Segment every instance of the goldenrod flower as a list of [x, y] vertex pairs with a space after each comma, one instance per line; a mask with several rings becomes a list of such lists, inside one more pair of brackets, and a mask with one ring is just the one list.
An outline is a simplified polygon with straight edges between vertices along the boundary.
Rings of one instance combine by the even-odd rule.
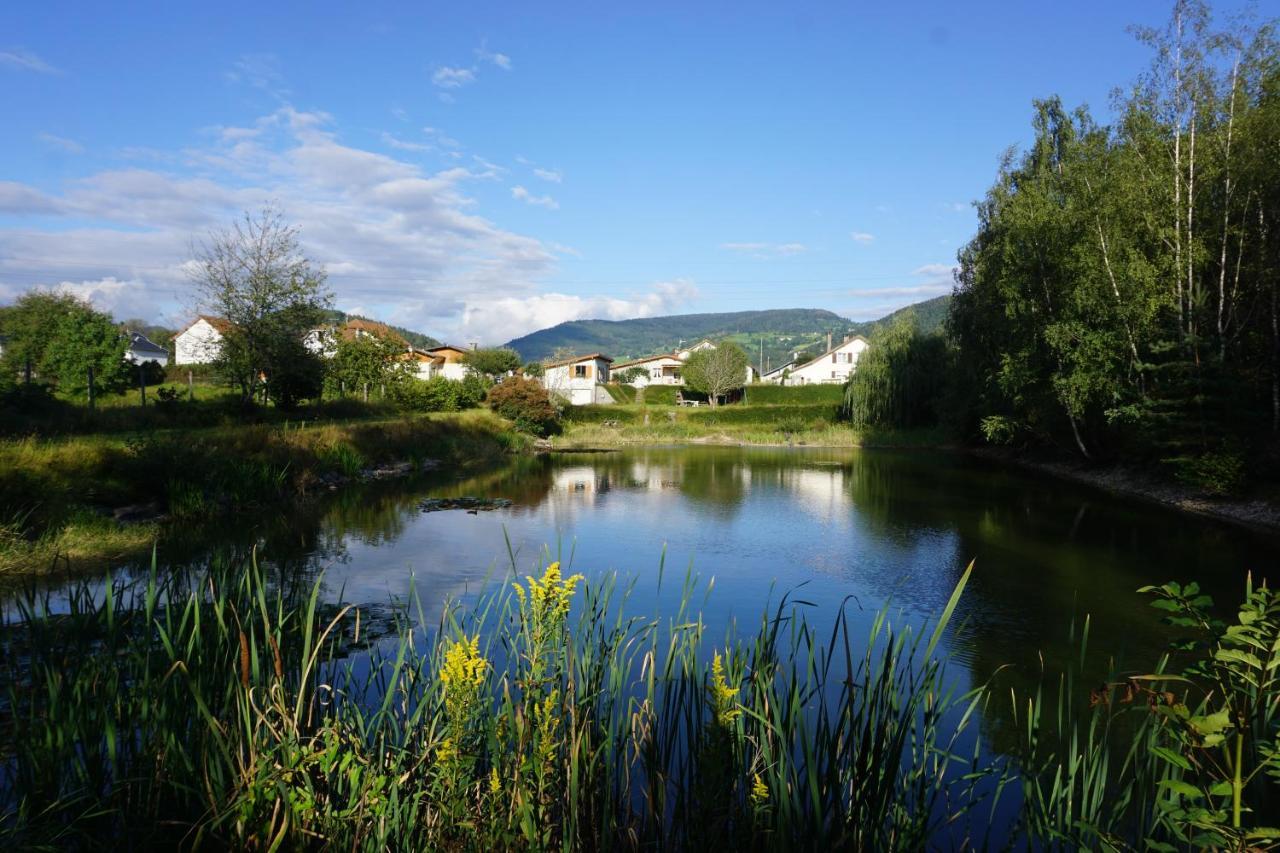
[[[557, 626], [567, 615], [576, 586], [584, 577], [580, 574], [576, 574], [566, 579], [562, 578], [559, 561], [549, 564], [540, 580], [527, 575], [528, 600], [534, 625]], [[518, 584], [513, 584], [523, 609], [526, 600], [525, 590]]]
[[451, 643], [445, 653], [439, 676], [444, 689], [446, 710], [451, 722], [461, 722], [468, 717], [478, 698], [478, 691], [484, 680], [488, 662], [478, 651], [478, 636]]
[[489, 789], [491, 794], [497, 794], [501, 789], [501, 785], [499, 775], [496, 767], [492, 767], [489, 778]]
[[753, 783], [750, 795], [753, 806], [760, 807], [767, 804], [769, 796], [769, 789], [759, 773], [753, 774]]
[[713, 657], [709, 688], [712, 706], [718, 723], [725, 727], [729, 727], [737, 717], [741, 715], [742, 711], [738, 704], [738, 690], [728, 684], [721, 656], [718, 652]]

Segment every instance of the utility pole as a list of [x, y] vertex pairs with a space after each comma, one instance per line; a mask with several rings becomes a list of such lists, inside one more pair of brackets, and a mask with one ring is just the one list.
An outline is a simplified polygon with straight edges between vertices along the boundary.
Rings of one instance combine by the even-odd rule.
[[144, 366], [146, 362], [139, 362], [138, 366], [138, 370], [140, 394], [140, 404], [144, 409], [146, 405], [146, 384]]

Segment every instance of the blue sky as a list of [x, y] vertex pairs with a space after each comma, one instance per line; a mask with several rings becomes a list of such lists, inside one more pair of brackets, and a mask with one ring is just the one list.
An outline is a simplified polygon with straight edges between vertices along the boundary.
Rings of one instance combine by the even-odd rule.
[[0, 15], [0, 303], [35, 285], [68, 287], [118, 314], [179, 322], [199, 306], [186, 273], [193, 241], [244, 211], [273, 200], [300, 226], [308, 254], [327, 269], [337, 305], [457, 341], [498, 342], [567, 319], [783, 307], [821, 307], [864, 320], [949, 289], [949, 268], [976, 225], [970, 204], [992, 183], [1001, 151], [1028, 140], [1032, 99], [1056, 93], [1106, 119], [1111, 88], [1131, 82], [1150, 58], [1124, 29], [1130, 23], [1163, 24], [1166, 3], [745, 3], [543, 4], [331, 3], [105, 4], [44, 2], [4, 4]]

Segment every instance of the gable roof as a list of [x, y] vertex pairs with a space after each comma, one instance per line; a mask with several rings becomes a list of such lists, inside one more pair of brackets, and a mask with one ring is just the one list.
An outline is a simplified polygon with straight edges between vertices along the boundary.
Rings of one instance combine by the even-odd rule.
[[229, 320], [213, 315], [197, 314], [195, 318], [173, 335], [176, 337], [183, 334], [202, 320], [207, 323], [220, 333], [225, 333], [231, 329], [233, 325]]
[[576, 364], [580, 362], [592, 360], [601, 360], [612, 363], [613, 359], [601, 353], [592, 353], [549, 362], [544, 362], [542, 367], [547, 368]]
[[340, 336], [345, 340], [353, 340], [361, 333], [367, 334], [400, 344], [408, 345], [404, 338], [384, 323], [358, 318], [352, 318], [347, 320], [339, 330]]
[[129, 343], [128, 350], [135, 352], [146, 352], [158, 355], [168, 355], [168, 350], [156, 344], [140, 333], [127, 330], [125, 332], [129, 339]]
[[801, 369], [822, 360], [828, 356], [855, 341], [861, 341], [865, 344], [869, 345], [869, 340], [863, 336], [855, 334], [829, 349], [825, 352], [818, 356], [797, 366], [796, 369]]
[[673, 353], [664, 353], [623, 362], [612, 365], [611, 370], [623, 369], [663, 359], [669, 359], [679, 361], [677, 354]]

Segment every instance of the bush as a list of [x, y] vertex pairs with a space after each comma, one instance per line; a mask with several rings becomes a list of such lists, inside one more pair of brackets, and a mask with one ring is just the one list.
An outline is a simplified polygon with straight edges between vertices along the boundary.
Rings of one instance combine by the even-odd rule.
[[1227, 447], [1191, 456], [1176, 457], [1167, 461], [1173, 463], [1176, 477], [1186, 485], [1212, 496], [1223, 497], [1238, 493], [1243, 487], [1246, 477], [1246, 467], [1243, 453], [1237, 448]]
[[450, 412], [457, 411], [462, 407], [460, 402], [465, 394], [463, 383], [437, 376], [427, 380], [413, 378], [407, 379], [392, 386], [391, 393], [395, 402], [403, 408], [421, 412]]
[[560, 416], [545, 388], [538, 382], [517, 377], [510, 377], [488, 391], [488, 405], [496, 413], [512, 421], [519, 430], [536, 435], [543, 436], [557, 432], [560, 426]]
[[837, 383], [825, 384], [787, 385], [789, 386], [761, 383], [747, 386], [745, 390], [745, 403], [749, 405], [824, 404], [838, 405], [843, 399], [844, 393], [843, 386]]

